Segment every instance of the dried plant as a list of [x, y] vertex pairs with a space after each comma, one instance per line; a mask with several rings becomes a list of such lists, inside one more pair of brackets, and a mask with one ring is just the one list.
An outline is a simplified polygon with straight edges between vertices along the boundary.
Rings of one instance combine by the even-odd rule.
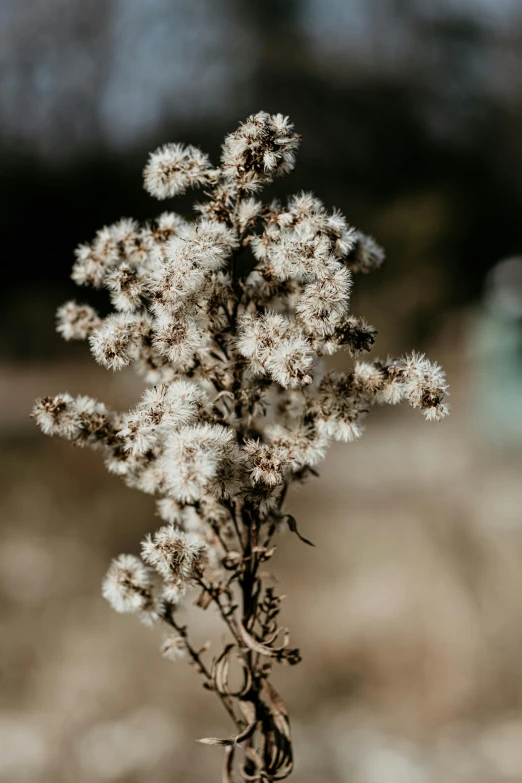
[[[204, 687], [217, 695], [235, 725], [232, 737], [200, 741], [225, 747], [224, 780], [271, 781], [287, 778], [293, 767], [290, 727], [286, 706], [268, 679], [275, 662], [293, 665], [300, 661], [299, 651], [291, 647], [287, 630], [278, 626], [281, 599], [260, 568], [274, 555], [274, 536], [284, 526], [301, 538], [294, 518], [283, 510], [289, 484], [313, 476], [331, 440], [350, 441], [360, 438], [371, 405], [407, 401], [431, 420], [447, 415], [445, 376], [439, 367], [416, 353], [397, 360], [365, 362], [356, 359], [374, 345], [375, 330], [348, 310], [352, 275], [380, 267], [383, 250], [369, 237], [350, 227], [338, 211], [329, 212], [316, 197], [306, 192], [290, 198], [286, 206], [274, 201], [266, 205], [253, 196], [267, 183], [293, 169], [299, 140], [287, 118], [262, 112], [252, 116], [224, 141], [220, 168], [213, 168], [207, 156], [194, 147], [171, 143], [152, 153], [143, 175], [148, 193], [162, 200], [200, 186], [206, 199], [195, 206], [199, 216], [193, 222], [169, 211], [142, 227], [127, 219], [99, 231], [92, 244], [78, 247], [72, 277], [78, 284], [107, 288], [115, 311], [103, 319], [90, 306], [69, 302], [58, 310], [58, 330], [66, 340], [88, 338], [95, 360], [112, 370], [132, 364], [150, 386], [132, 411], [118, 414], [90, 397], [62, 394], [37, 400], [33, 414], [42, 431], [103, 452], [107, 468], [133, 487], [157, 496], [157, 508], [164, 525], [142, 542], [141, 556], [121, 555], [112, 562], [103, 585], [103, 594], [117, 612], [136, 612], [146, 621], [163, 621], [170, 629], [162, 650], [167, 658], [187, 657], [201, 675]], [[189, 586], [199, 591], [196, 606], [217, 609], [230, 636], [227, 645], [210, 659], [209, 646], [197, 649], [177, 611]], [[323, 358], [345, 348], [356, 360], [349, 372], [325, 372]], [[242, 683], [234, 687], [228, 678], [232, 664], [242, 673]]]

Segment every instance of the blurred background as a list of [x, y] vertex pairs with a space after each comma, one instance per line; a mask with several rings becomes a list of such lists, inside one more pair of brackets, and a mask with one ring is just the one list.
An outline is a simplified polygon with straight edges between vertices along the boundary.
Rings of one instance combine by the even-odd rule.
[[[290, 115], [303, 138], [296, 171], [265, 195], [309, 189], [383, 244], [388, 260], [381, 273], [354, 281], [353, 310], [378, 327], [377, 355], [423, 349], [448, 370], [453, 415], [439, 425], [427, 424], [411, 410], [375, 411], [362, 442], [332, 449], [319, 479], [290, 496], [289, 506], [315, 550], [283, 536], [273, 568], [286, 594], [284, 617], [304, 655], [303, 663], [276, 676], [293, 718], [297, 760], [294, 783], [520, 783], [522, 775], [522, 5], [518, 0], [57, 0], [0, 0], [0, 131], [3, 268], [0, 315], [0, 686], [0, 782], [5, 783], [206, 783], [220, 778], [221, 751], [196, 745], [194, 737], [227, 735], [226, 717], [184, 662], [173, 664], [159, 656], [160, 634], [143, 629], [133, 618], [117, 617], [100, 597], [99, 583], [113, 554], [136, 551], [142, 534], [156, 526], [152, 499], [126, 488], [105, 473], [98, 456], [41, 436], [28, 418], [34, 397], [65, 391], [91, 394], [115, 406], [130, 406], [142, 389], [132, 374], [109, 374], [93, 362], [85, 345], [64, 344], [54, 332], [54, 312], [61, 301], [79, 294], [68, 278], [75, 246], [120, 217], [152, 218], [162, 210], [141, 189], [141, 172], [148, 152], [166, 141], [196, 142], [217, 161], [221, 139], [245, 116], [261, 109]], [[216, 619], [195, 613], [201, 639], [221, 633]], [[190, 196], [173, 207], [189, 215]]]

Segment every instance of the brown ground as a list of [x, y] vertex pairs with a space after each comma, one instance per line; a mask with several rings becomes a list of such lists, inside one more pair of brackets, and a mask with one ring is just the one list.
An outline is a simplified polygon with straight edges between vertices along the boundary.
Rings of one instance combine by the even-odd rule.
[[[299, 520], [301, 531], [318, 545], [311, 550], [289, 533], [281, 539], [273, 567], [287, 597], [283, 618], [305, 658], [299, 667], [281, 670], [276, 679], [292, 714], [297, 760], [294, 783], [519, 783], [522, 779], [522, 519], [522, 453], [501, 451], [478, 434], [470, 402], [472, 370], [448, 359], [454, 415], [440, 425], [429, 425], [411, 410], [376, 412], [361, 443], [333, 448], [320, 477], [289, 497], [289, 508]], [[91, 393], [119, 405], [135, 399], [139, 387], [127, 376], [112, 376], [88, 362], [74, 366], [3, 368], [1, 416], [0, 641], [0, 781], [7, 783], [182, 783], [211, 783], [220, 779], [221, 750], [195, 744], [194, 737], [225, 735], [229, 730], [226, 715], [199, 686], [197, 676], [184, 662], [170, 663], [157, 652], [161, 632], [144, 628], [132, 617], [116, 616], [100, 596], [100, 581], [113, 554], [136, 551], [141, 534], [155, 526], [152, 500], [128, 489], [104, 472], [98, 456], [36, 434], [25, 417], [35, 395], [63, 390]], [[221, 633], [217, 620], [193, 609], [200, 639]]]

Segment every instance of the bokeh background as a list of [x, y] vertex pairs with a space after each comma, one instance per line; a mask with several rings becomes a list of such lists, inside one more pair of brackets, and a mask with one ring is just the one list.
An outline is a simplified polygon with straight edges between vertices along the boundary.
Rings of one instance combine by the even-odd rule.
[[[130, 406], [142, 389], [132, 374], [110, 374], [93, 363], [85, 345], [64, 344], [53, 331], [56, 306], [77, 293], [68, 278], [74, 247], [120, 216], [151, 217], [162, 210], [141, 189], [141, 173], [148, 151], [171, 139], [197, 143], [217, 160], [221, 138], [249, 114], [260, 109], [290, 114], [303, 138], [297, 169], [270, 191], [274, 196], [308, 188], [386, 246], [388, 260], [380, 274], [356, 280], [352, 306], [379, 329], [377, 354], [421, 348], [446, 366], [454, 414], [439, 425], [427, 424], [411, 410], [375, 411], [362, 442], [332, 449], [319, 479], [290, 496], [289, 508], [317, 547], [313, 550], [283, 536], [273, 567], [286, 598], [284, 617], [305, 657], [301, 666], [277, 674], [293, 720], [297, 759], [294, 783], [518, 783], [522, 780], [522, 100], [522, 5], [519, 0], [71, 0], [0, 0], [0, 135], [3, 256], [0, 317], [0, 685], [0, 782], [5, 783], [205, 783], [219, 779], [220, 750], [196, 745], [194, 737], [227, 735], [227, 720], [184, 662], [173, 664], [159, 656], [160, 635], [114, 614], [100, 597], [99, 583], [113, 554], [137, 551], [139, 538], [156, 525], [152, 499], [130, 490], [105, 473], [98, 456], [41, 436], [27, 418], [35, 396], [63, 391], [92, 394], [116, 406]], [[220, 636], [218, 621], [195, 610], [200, 638]], [[178, 210], [188, 214], [191, 199], [179, 199]]]

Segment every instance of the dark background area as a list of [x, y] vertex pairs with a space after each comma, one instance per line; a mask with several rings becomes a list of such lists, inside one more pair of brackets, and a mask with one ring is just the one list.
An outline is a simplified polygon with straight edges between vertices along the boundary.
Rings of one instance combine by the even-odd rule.
[[11, 2], [3, 1], [1, 11], [2, 72], [0, 85], [3, 227], [2, 355], [13, 357], [53, 355], [63, 350], [43, 313], [74, 290], [66, 284], [75, 245], [91, 238], [98, 227], [124, 216], [151, 218], [159, 208], [141, 189], [141, 172], [149, 151], [169, 139], [195, 142], [218, 160], [220, 139], [244, 117], [260, 109], [289, 114], [303, 138], [297, 170], [273, 191], [279, 195], [305, 187], [341, 209], [352, 223], [377, 236], [388, 252], [389, 266], [373, 285], [398, 291], [390, 315], [399, 311], [406, 334], [423, 339], [440, 325], [440, 313], [478, 297], [487, 271], [497, 260], [522, 250], [519, 223], [522, 201], [522, 106], [520, 86], [522, 69], [522, 10], [518, 3], [442, 0], [429, 4], [412, 0], [275, 0], [175, 1]]

